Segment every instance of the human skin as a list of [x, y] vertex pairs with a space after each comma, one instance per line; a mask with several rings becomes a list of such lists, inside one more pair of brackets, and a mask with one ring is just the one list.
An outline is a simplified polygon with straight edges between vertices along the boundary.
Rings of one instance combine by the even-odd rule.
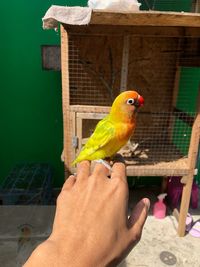
[[105, 267], [116, 266], [122, 261], [138, 242], [141, 237], [143, 227], [147, 216], [150, 203], [147, 198], [142, 199], [136, 206], [128, 219], [128, 188], [125, 171], [125, 166], [122, 162], [117, 162], [113, 165], [110, 178], [108, 176], [108, 170], [103, 164], [97, 163], [91, 172], [90, 161], [83, 161], [78, 166], [76, 176], [70, 176], [65, 182], [57, 200], [56, 212], [53, 227], [52, 233], [49, 238], [36, 248], [24, 266], [29, 267], [37, 266], [44, 267], [58, 266], [81, 267]]

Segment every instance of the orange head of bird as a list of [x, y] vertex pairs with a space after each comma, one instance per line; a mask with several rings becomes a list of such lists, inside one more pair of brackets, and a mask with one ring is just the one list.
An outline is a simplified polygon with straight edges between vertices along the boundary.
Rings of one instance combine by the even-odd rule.
[[135, 113], [138, 109], [140, 106], [144, 105], [144, 98], [135, 91], [124, 91], [116, 97], [112, 105], [111, 111], [110, 114], [113, 119], [119, 121], [130, 122], [134, 120], [135, 118]]

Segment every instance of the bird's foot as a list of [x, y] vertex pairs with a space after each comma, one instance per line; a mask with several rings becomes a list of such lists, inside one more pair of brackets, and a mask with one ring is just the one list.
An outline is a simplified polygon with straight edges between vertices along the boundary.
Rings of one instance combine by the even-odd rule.
[[110, 172], [112, 169], [108, 162], [102, 159], [98, 159], [100, 160], [94, 160], [94, 162], [103, 164]]
[[115, 154], [111, 159], [112, 161], [112, 165], [115, 163], [120, 162], [124, 164], [125, 164], [125, 160], [123, 156], [119, 153]]

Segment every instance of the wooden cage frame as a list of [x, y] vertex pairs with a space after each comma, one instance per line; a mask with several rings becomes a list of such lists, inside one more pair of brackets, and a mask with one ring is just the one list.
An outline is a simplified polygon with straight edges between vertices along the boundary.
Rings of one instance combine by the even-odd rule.
[[[131, 34], [134, 35], [140, 34], [157, 36], [184, 37], [196, 37], [200, 38], [200, 14], [168, 12], [143, 11], [134, 13], [123, 13], [99, 11], [94, 10], [92, 13], [90, 24], [86, 26], [82, 26], [61, 24], [61, 58], [62, 80], [62, 94], [63, 112], [64, 134], [64, 151], [63, 151], [66, 179], [70, 171], [71, 173], [75, 170], [69, 166], [75, 157], [76, 149], [73, 149], [73, 143], [78, 141], [73, 139], [74, 132], [78, 136], [80, 144], [85, 143], [82, 139], [82, 119], [100, 119], [108, 113], [110, 108], [103, 106], [92, 106], [70, 105], [69, 80], [69, 67], [68, 63], [69, 43], [68, 35], [81, 33], [90, 34], [100, 34], [107, 33], [112, 35], [118, 32], [124, 33], [124, 25], [126, 28], [125, 35]], [[197, 115], [193, 124], [188, 157], [185, 168], [177, 169], [175, 173], [171, 173], [169, 169], [168, 170], [154, 169], [153, 173], [150, 167], [147, 175], [145, 171], [145, 176], [183, 176], [182, 183], [184, 183], [180, 211], [178, 214], [178, 234], [183, 237], [185, 233], [185, 223], [190, 201], [191, 191], [196, 164], [200, 134], [200, 108], [198, 107]], [[135, 169], [131, 166], [127, 166], [127, 175], [134, 176], [143, 176], [143, 171], [139, 168]], [[126, 68], [126, 52], [123, 57], [122, 63]], [[126, 79], [122, 77], [121, 89], [123, 90]], [[111, 27], [114, 25], [118, 27]]]

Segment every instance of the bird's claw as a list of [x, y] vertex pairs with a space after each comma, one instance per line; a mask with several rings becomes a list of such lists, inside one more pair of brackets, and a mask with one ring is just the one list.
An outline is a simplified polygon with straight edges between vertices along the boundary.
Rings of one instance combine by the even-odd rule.
[[104, 160], [102, 159], [98, 159], [100, 160], [93, 160], [96, 162], [102, 164], [110, 171], [112, 170], [111, 166], [108, 164], [110, 163], [108, 163]]

